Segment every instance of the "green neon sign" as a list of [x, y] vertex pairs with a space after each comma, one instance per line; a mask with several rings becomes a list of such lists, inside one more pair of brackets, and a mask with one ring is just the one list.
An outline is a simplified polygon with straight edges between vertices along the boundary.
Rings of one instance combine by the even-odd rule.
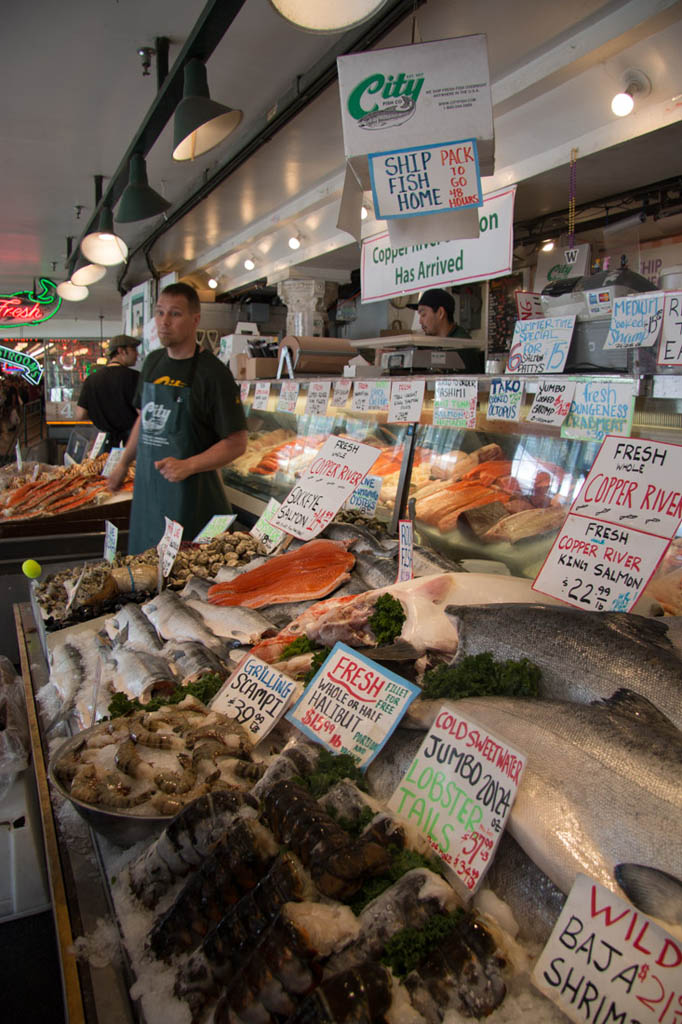
[[32, 384], [39, 384], [43, 373], [43, 369], [38, 361], [34, 358], [26, 354], [18, 352], [10, 348], [4, 346], [0, 346], [0, 360], [20, 370], [23, 377]]
[[36, 289], [32, 291], [20, 291], [6, 295], [0, 295], [0, 328], [7, 328], [21, 326], [32, 325], [46, 321], [56, 314], [62, 303], [61, 297], [57, 294], [56, 285], [53, 281], [43, 278], [39, 278], [40, 292]]

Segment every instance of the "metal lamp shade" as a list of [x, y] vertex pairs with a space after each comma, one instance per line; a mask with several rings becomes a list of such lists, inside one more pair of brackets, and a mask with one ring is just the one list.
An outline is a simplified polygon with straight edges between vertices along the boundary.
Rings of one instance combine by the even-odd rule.
[[387, 4], [388, 0], [339, 0], [339, 2], [322, 2], [322, 0], [269, 0], [272, 5], [282, 17], [298, 27], [310, 32], [329, 33], [338, 32], [356, 26], [369, 19]]
[[89, 291], [87, 287], [75, 285], [70, 281], [64, 281], [57, 286], [57, 292], [60, 297], [66, 301], [81, 301], [88, 297]]
[[162, 213], [168, 210], [171, 204], [152, 188], [148, 184], [145, 159], [142, 154], [133, 154], [130, 161], [129, 176], [129, 182], [122, 194], [115, 219], [120, 222], [131, 222], [146, 219]]
[[112, 212], [110, 207], [104, 207], [101, 214], [98, 229], [83, 238], [80, 247], [83, 254], [90, 262], [104, 266], [114, 266], [124, 262], [128, 254], [128, 247], [124, 241], [114, 233]]
[[85, 260], [81, 258], [78, 262], [76, 270], [71, 274], [70, 283], [76, 286], [87, 286], [95, 283], [103, 278], [107, 272], [106, 267], [93, 263], [89, 263]]
[[176, 109], [174, 117], [174, 138], [173, 159], [179, 161], [190, 160], [209, 151], [229, 136], [242, 120], [242, 112], [223, 105], [210, 99], [205, 65], [201, 60], [194, 59], [185, 64], [183, 98]]

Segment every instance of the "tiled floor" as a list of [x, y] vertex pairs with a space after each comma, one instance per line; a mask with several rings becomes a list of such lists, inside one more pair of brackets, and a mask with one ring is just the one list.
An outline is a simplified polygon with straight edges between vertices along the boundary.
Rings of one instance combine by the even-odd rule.
[[61, 981], [61, 974], [52, 912], [47, 911], [6, 922], [0, 922], [0, 954], [1, 1002], [0, 1019], [6, 1024], [64, 1024], [65, 1020]]

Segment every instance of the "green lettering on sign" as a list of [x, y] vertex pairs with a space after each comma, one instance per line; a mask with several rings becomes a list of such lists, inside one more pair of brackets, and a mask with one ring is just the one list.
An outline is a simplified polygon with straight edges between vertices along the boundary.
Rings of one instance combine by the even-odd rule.
[[5, 362], [21, 371], [22, 376], [31, 383], [36, 385], [39, 384], [42, 377], [43, 369], [36, 359], [26, 354], [18, 352], [10, 348], [4, 346], [0, 346], [0, 360]]

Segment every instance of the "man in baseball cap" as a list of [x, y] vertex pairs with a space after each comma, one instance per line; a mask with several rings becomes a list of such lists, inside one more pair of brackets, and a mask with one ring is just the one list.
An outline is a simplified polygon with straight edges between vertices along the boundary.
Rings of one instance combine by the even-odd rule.
[[[408, 303], [408, 308], [417, 310], [421, 328], [427, 336], [445, 338], [470, 338], [470, 334], [454, 321], [455, 302], [453, 296], [442, 288], [433, 288], [423, 292], [417, 303]], [[463, 348], [457, 353], [462, 362], [462, 366], [456, 369], [472, 373], [484, 373], [484, 357], [482, 351]]]
[[125, 444], [137, 417], [137, 410], [133, 403], [139, 377], [139, 372], [131, 368], [136, 364], [140, 340], [129, 335], [118, 335], [111, 338], [107, 346], [108, 364], [90, 375], [84, 382], [78, 400], [76, 415], [82, 419], [90, 419], [99, 430], [107, 433], [105, 450]]

